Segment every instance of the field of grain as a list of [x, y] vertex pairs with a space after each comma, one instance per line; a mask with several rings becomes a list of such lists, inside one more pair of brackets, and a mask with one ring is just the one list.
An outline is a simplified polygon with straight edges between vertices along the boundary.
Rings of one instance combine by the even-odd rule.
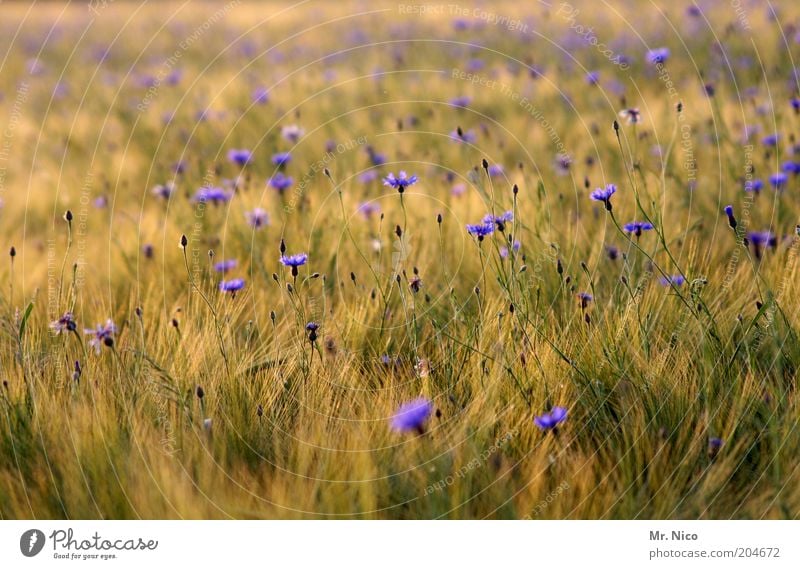
[[473, 519], [796, 518], [800, 513], [798, 248], [800, 244], [800, 82], [800, 8], [791, 2], [499, 2], [416, 4], [359, 1], [130, 3], [110, 1], [0, 3], [0, 518], [256, 518]]

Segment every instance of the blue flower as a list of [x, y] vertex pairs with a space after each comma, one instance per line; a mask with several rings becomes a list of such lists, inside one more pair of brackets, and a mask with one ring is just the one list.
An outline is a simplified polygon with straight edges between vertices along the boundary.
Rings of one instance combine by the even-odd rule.
[[776, 146], [779, 140], [779, 136], [777, 133], [775, 134], [768, 135], [762, 138], [762, 143], [766, 146], [772, 146], [772, 147]]
[[586, 74], [586, 80], [589, 85], [597, 85], [599, 81], [599, 73], [596, 71], [591, 71]]
[[85, 334], [94, 336], [89, 340], [89, 346], [95, 348], [95, 352], [99, 355], [102, 344], [111, 347], [114, 343], [114, 336], [117, 332], [117, 327], [111, 319], [108, 319], [104, 325], [99, 325], [94, 329], [84, 329]]
[[166, 182], [168, 183], [156, 185], [152, 190], [152, 194], [158, 197], [165, 199], [169, 199], [175, 190], [175, 185], [171, 182]]
[[593, 295], [587, 292], [579, 292], [577, 296], [581, 304], [581, 308], [585, 310], [588, 306], [590, 302], [594, 301]]
[[235, 268], [238, 264], [237, 260], [233, 259], [224, 260], [217, 262], [214, 266], [214, 270], [224, 274]]
[[408, 176], [405, 171], [400, 171], [397, 177], [392, 173], [389, 173], [383, 180], [383, 185], [392, 187], [397, 189], [399, 193], [403, 193], [406, 188], [414, 184], [418, 181], [418, 177], [416, 175]]
[[490, 214], [485, 215], [481, 222], [484, 224], [494, 224], [499, 231], [503, 232], [505, 228], [505, 224], [513, 221], [513, 211], [508, 211], [498, 216], [496, 216], [490, 213]]
[[796, 176], [796, 175], [800, 174], [800, 162], [792, 161], [783, 162], [782, 169], [785, 172]]
[[286, 256], [286, 255], [281, 256], [279, 260], [284, 266], [296, 268], [302, 266], [306, 264], [309, 256], [305, 253], [300, 253], [298, 254]]
[[471, 102], [470, 97], [466, 96], [460, 96], [450, 100], [450, 105], [461, 108], [466, 108]]
[[266, 104], [269, 100], [269, 90], [265, 87], [258, 87], [252, 92], [251, 98], [254, 103], [261, 104]]
[[248, 150], [244, 149], [230, 149], [227, 155], [229, 161], [241, 167], [245, 166], [251, 161], [252, 157], [252, 152]]
[[77, 331], [77, 325], [72, 312], [66, 312], [57, 320], [50, 323], [50, 327], [57, 335], [65, 331], [72, 332]]
[[372, 146], [367, 146], [366, 151], [368, 155], [373, 166], [378, 166], [382, 165], [386, 163], [386, 159], [385, 154], [377, 153]]
[[650, 50], [647, 52], [646, 57], [649, 63], [654, 64], [662, 64], [666, 62], [670, 56], [670, 50], [666, 47]]
[[476, 141], [476, 136], [473, 130], [465, 132], [459, 127], [450, 133], [450, 139], [456, 142], [473, 143]]
[[485, 237], [493, 233], [495, 229], [495, 225], [492, 223], [482, 223], [478, 224], [467, 224], [466, 227], [467, 231], [478, 238], [478, 241], [482, 241]]
[[501, 176], [504, 172], [504, 168], [500, 165], [494, 164], [489, 166], [488, 171], [488, 175], [492, 177], [494, 177]]
[[733, 205], [728, 205], [724, 207], [724, 211], [728, 219], [729, 224], [731, 228], [735, 230], [737, 225], [737, 222], [734, 215]]
[[281, 152], [274, 154], [271, 158], [272, 164], [281, 167], [285, 166], [289, 164], [292, 158], [290, 152]]
[[648, 231], [654, 228], [652, 224], [648, 222], [633, 221], [624, 225], [624, 229], [626, 232], [635, 234], [638, 237], [640, 237], [643, 231]]
[[614, 184], [609, 184], [604, 188], [597, 188], [590, 194], [590, 198], [595, 201], [603, 202], [607, 211], [612, 211], [612, 206], [610, 200], [611, 196], [618, 190]]
[[567, 417], [567, 410], [562, 407], [553, 407], [550, 412], [534, 418], [534, 422], [542, 431], [555, 430], [559, 424], [565, 421]]
[[502, 258], [507, 258], [510, 252], [516, 253], [520, 250], [521, 246], [521, 241], [515, 240], [512, 245], [511, 250], [506, 246], [501, 246], [499, 253]]
[[744, 191], [749, 192], [760, 193], [763, 187], [763, 181], [759, 179], [754, 179], [752, 180], [746, 180], [744, 186]]
[[424, 432], [424, 425], [434, 409], [431, 401], [423, 397], [421, 397], [401, 405], [395, 414], [392, 418], [391, 423], [393, 430], [400, 432], [415, 431]]
[[219, 187], [203, 187], [197, 190], [193, 198], [195, 202], [211, 202], [216, 205], [220, 203], [228, 202], [232, 197], [233, 193], [225, 190]]
[[788, 181], [788, 177], [784, 172], [779, 172], [768, 177], [771, 184], [776, 190], [780, 190], [784, 188], [784, 187]]
[[251, 211], [245, 213], [248, 224], [252, 227], [257, 229], [265, 226], [269, 224], [269, 216], [267, 212], [261, 208], [256, 208]]
[[292, 177], [284, 175], [282, 172], [279, 172], [270, 178], [269, 183], [270, 186], [282, 193], [290, 187], [293, 183]]
[[665, 276], [660, 278], [660, 284], [664, 286], [671, 286], [669, 285], [679, 286], [683, 285], [686, 279], [681, 275], [674, 275], [672, 276]]
[[239, 278], [226, 281], [221, 281], [219, 285], [220, 291], [225, 292], [235, 293], [240, 290], [244, 288], [245, 284], [244, 279]]

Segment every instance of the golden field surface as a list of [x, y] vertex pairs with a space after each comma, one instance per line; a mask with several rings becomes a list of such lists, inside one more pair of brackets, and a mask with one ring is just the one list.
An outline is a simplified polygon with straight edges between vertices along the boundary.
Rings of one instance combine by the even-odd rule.
[[796, 518], [800, 512], [798, 247], [800, 243], [800, 143], [795, 139], [800, 107], [800, 9], [791, 2], [501, 2], [422, 4], [353, 1], [128, 3], [0, 3], [0, 419], [0, 516], [4, 518], [367, 518], [395, 519]]

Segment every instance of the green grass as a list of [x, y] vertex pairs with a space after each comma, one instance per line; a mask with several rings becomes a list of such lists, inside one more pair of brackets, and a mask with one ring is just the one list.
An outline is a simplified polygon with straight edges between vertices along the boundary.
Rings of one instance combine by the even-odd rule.
[[[491, 13], [529, 19], [527, 33], [514, 33], [493, 23], [457, 32], [450, 15], [407, 15], [392, 3], [128, 4], [112, 2], [93, 13], [84, 5], [1, 5], [0, 244], [17, 252], [0, 264], [0, 411], [0, 517], [7, 518], [795, 518], [800, 510], [798, 402], [798, 178], [777, 194], [765, 180], [789, 159], [798, 119], [788, 101], [798, 88], [791, 72], [800, 47], [762, 12], [746, 12], [748, 30], [727, 5], [694, 20], [680, 6], [625, 3], [613, 9], [578, 1], [571, 21], [558, 8], [492, 2]], [[393, 432], [389, 420], [400, 404], [423, 395], [436, 407], [423, 434]], [[378, 176], [405, 170], [421, 179], [403, 194], [358, 177], [372, 168], [366, 147], [387, 156]], [[220, 294], [212, 263], [233, 257], [247, 286], [235, 296]], [[189, 199], [201, 185], [219, 185], [242, 174], [230, 204], [201, 206]], [[293, 187], [283, 196], [265, 185], [277, 151], [291, 151]], [[480, 243], [466, 233], [465, 224], [510, 209], [515, 220]], [[633, 59], [625, 70], [590, 45], [580, 47], [577, 26], [592, 26], [598, 40]], [[82, 330], [112, 318], [118, 327], [113, 346], [94, 352]], [[570, 413], [557, 432], [541, 432], [532, 421], [557, 404]], [[310, 253], [296, 280], [278, 261], [281, 238], [290, 253]], [[765, 229], [779, 236], [777, 246], [758, 255], [741, 237]], [[78, 333], [55, 335], [47, 325], [70, 309], [76, 314]], [[643, 60], [646, 50], [666, 45], [673, 51], [661, 74]], [[618, 185], [611, 214], [588, 194], [608, 182]], [[225, 159], [230, 148], [251, 148], [255, 160], [242, 171]], [[254, 232], [244, 218], [256, 206], [269, 211], [272, 224]], [[648, 218], [656, 228], [632, 239], [617, 226]], [[741, 189], [749, 166], [767, 185], [758, 196]], [[168, 204], [152, 195], [151, 188], [171, 180], [177, 189]], [[281, 137], [281, 128], [295, 123], [306, 130], [296, 145]], [[457, 144], [448, 137], [458, 126], [477, 135], [474, 144]], [[617, 113], [628, 106], [642, 110], [642, 123], [629, 126]], [[268, 104], [251, 104], [251, 93], [260, 85], [270, 88]], [[732, 203], [739, 225], [731, 231], [722, 208]], [[357, 209], [372, 200], [382, 211], [366, 219]], [[798, 9], [783, 1], [780, 22], [791, 22]], [[504, 175], [488, 178], [483, 161], [504, 166]], [[320, 322], [319, 340], [309, 343], [305, 324]], [[760, 137], [777, 131], [778, 149], [765, 149]], [[682, 286], [662, 286], [663, 275], [685, 275]], [[499, 249], [518, 239], [519, 253], [503, 258]], [[573, 159], [566, 173], [554, 164], [563, 151]], [[462, 94], [472, 99], [465, 110], [448, 103]], [[586, 84], [588, 70], [599, 70], [600, 86]], [[716, 455], [708, 447], [711, 436], [724, 440]], [[416, 271], [423, 282], [418, 293], [408, 285]], [[165, 81], [176, 68], [183, 73], [177, 86]], [[578, 292], [590, 292], [594, 300], [582, 307]], [[41, 73], [27, 72], [38, 53]], [[458, 76], [477, 72], [476, 85]], [[713, 44], [721, 41], [731, 67]], [[148, 93], [147, 75], [160, 83]]]

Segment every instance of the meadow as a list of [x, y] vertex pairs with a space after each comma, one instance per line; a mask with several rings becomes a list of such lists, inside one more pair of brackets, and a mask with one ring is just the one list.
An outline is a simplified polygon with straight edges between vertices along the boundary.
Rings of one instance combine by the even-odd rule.
[[791, 2], [500, 2], [417, 4], [360, 1], [136, 3], [0, 3], [0, 418], [0, 518], [627, 519], [795, 519], [800, 513], [798, 248], [800, 244], [799, 7]]

